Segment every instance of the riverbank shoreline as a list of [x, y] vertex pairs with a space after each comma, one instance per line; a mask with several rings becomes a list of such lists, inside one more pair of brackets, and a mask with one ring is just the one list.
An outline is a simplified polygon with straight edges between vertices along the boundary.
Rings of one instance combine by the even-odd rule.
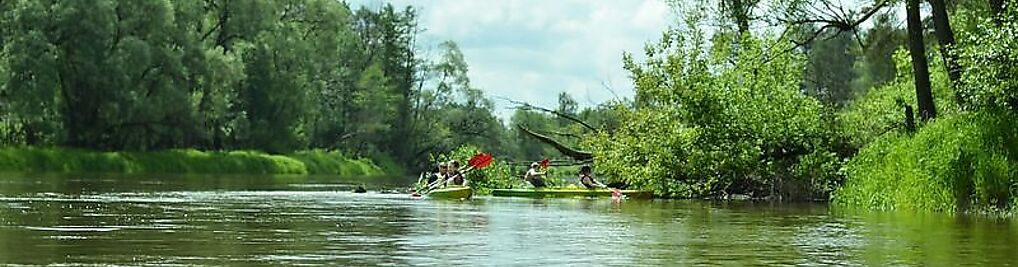
[[0, 149], [0, 172], [63, 173], [112, 173], [135, 174], [257, 174], [304, 175], [374, 176], [392, 174], [393, 170], [385, 170], [370, 159], [353, 157], [340, 152], [317, 150], [302, 151], [284, 155], [271, 154], [255, 151], [203, 151], [191, 149], [179, 149], [147, 152], [99, 151], [65, 148], [8, 147]]

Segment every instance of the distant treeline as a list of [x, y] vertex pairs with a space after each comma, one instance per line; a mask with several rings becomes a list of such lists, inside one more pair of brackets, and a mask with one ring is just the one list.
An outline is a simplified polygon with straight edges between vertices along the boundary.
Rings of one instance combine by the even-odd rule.
[[[390, 154], [402, 160], [427, 157], [428, 153], [455, 145], [441, 142], [460, 131], [431, 127], [445, 120], [458, 120], [487, 127], [502, 126], [490, 113], [490, 103], [464, 80], [466, 67], [454, 43], [441, 44], [445, 56], [434, 61], [419, 56], [417, 14], [412, 8], [398, 10], [392, 6], [352, 11], [344, 2], [328, 0], [308, 1], [122, 1], [114, 0], [58, 1], [17, 0], [0, 2], [0, 43], [4, 47], [0, 60], [0, 135], [5, 145], [53, 146], [116, 151], [144, 151], [183, 148], [207, 150], [257, 150], [280, 154], [309, 149], [338, 150], [367, 155]], [[451, 119], [449, 114], [463, 114]]]
[[[254, 150], [283, 154], [301, 150], [324, 149], [373, 157], [390, 157], [406, 167], [423, 168], [432, 154], [445, 153], [465, 144], [474, 144], [501, 157], [542, 157], [541, 148], [493, 116], [493, 102], [469, 82], [467, 62], [455, 43], [426, 44], [419, 41], [418, 13], [413, 7], [397, 8], [391, 5], [353, 10], [346, 2], [330, 0], [265, 1], [214, 0], [210, 1], [147, 0], [143, 1], [94, 0], [80, 1], [0, 0], [0, 143], [7, 146], [64, 147], [109, 151], [149, 151], [180, 148], [208, 151]], [[555, 120], [547, 115], [523, 110], [519, 118], [529, 124]], [[565, 94], [571, 112], [578, 113], [575, 102]]]

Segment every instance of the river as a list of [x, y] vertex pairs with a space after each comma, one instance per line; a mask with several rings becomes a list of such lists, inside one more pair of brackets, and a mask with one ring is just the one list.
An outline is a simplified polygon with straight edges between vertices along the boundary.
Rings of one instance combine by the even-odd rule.
[[[466, 265], [474, 266], [607, 265], [623, 266], [656, 265], [684, 266], [693, 265], [801, 265], [883, 266], [898, 265], [955, 266], [1013, 266], [1018, 258], [1018, 224], [1013, 220], [961, 215], [844, 211], [830, 208], [825, 204], [801, 204], [758, 202], [721, 202], [678, 200], [538, 199], [480, 197], [466, 202], [414, 199], [405, 194], [378, 193], [377, 188], [391, 188], [408, 182], [401, 179], [357, 179], [237, 176], [199, 176], [9, 175], [0, 175], [0, 264], [119, 265], [343, 265], [347, 266]], [[350, 192], [354, 184], [366, 184], [371, 192], [360, 194]]]

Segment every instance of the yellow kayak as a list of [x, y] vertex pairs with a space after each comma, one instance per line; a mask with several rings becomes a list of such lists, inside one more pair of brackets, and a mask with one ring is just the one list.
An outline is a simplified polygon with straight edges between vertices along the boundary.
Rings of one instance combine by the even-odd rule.
[[[612, 197], [612, 190], [608, 189], [582, 189], [584, 188], [568, 189], [539, 188], [537, 189], [496, 189], [492, 190], [492, 196], [513, 197], [546, 198], [591, 198]], [[627, 198], [634, 199], [648, 199], [652, 197], [652, 191], [632, 190], [619, 190], [621, 194]]]
[[451, 186], [444, 188], [436, 189], [431, 191], [426, 194], [429, 198], [440, 199], [467, 199], [471, 198], [473, 194], [473, 190], [469, 186], [465, 187], [461, 186]]

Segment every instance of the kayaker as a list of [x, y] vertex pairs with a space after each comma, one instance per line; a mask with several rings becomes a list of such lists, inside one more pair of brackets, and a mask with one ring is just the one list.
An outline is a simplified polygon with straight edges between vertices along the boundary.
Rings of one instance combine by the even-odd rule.
[[433, 172], [428, 175], [427, 178], [427, 183], [428, 185], [436, 183], [437, 181], [444, 180], [444, 173], [446, 172], [446, 168], [445, 163], [439, 163], [433, 171]]
[[449, 164], [449, 172], [447, 180], [449, 185], [466, 186], [467, 182], [463, 174], [460, 169], [460, 164], [457, 160], [452, 160]]
[[589, 165], [583, 165], [580, 169], [579, 178], [582, 185], [588, 189], [603, 188], [607, 188], [607, 186], [595, 180], [592, 174], [592, 167]]
[[448, 169], [447, 163], [441, 161], [438, 165], [438, 172], [433, 174], [428, 177], [428, 185], [424, 188], [432, 189], [440, 185], [444, 185], [447, 179], [449, 170]]
[[539, 163], [534, 162], [530, 165], [530, 169], [525, 173], [524, 180], [528, 182], [536, 188], [542, 188], [546, 186], [544, 180], [543, 176], [546, 175], [546, 172], [542, 172], [538, 170], [540, 165]]

